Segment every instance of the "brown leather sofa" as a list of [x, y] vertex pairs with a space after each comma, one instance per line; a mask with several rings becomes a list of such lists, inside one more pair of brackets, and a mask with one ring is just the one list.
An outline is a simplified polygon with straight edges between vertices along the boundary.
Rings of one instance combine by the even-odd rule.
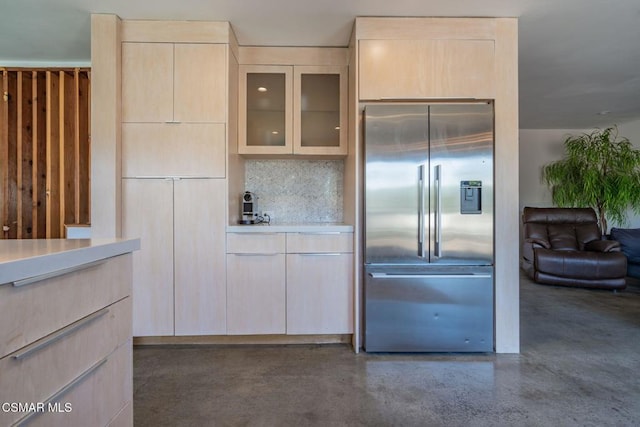
[[531, 279], [539, 283], [557, 285], [618, 290], [626, 288], [626, 279], [627, 259], [621, 251], [620, 244], [613, 240], [602, 240], [595, 213], [592, 208], [537, 208], [525, 207], [523, 213], [523, 256], [521, 266]]

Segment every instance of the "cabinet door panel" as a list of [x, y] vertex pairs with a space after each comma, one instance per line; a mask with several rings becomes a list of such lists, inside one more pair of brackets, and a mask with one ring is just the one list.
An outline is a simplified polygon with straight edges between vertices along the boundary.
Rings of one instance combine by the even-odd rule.
[[494, 61], [494, 42], [489, 40], [361, 40], [359, 44], [359, 96], [361, 100], [390, 98], [403, 99], [428, 98], [469, 98], [490, 99], [495, 96]]
[[347, 101], [347, 68], [340, 66], [295, 66], [294, 71], [293, 114], [294, 144], [294, 154], [309, 155], [346, 155], [348, 151], [347, 137], [348, 106]]
[[157, 176], [185, 176], [221, 178], [225, 176], [226, 150], [225, 124], [201, 123], [196, 124], [180, 123], [171, 124], [161, 123], [124, 123], [122, 129], [122, 171], [124, 177]]
[[175, 68], [174, 89], [175, 105], [174, 120], [182, 122], [226, 122], [226, 46], [222, 44], [175, 44]]
[[169, 43], [123, 43], [122, 48], [122, 122], [164, 122], [173, 120], [173, 63], [174, 45]]
[[351, 254], [288, 254], [287, 259], [287, 334], [348, 334], [353, 332], [353, 300], [352, 269], [353, 259]]
[[175, 218], [175, 335], [213, 335], [226, 334], [226, 295], [225, 252], [225, 181], [218, 179], [185, 179], [174, 182]]
[[280, 334], [284, 334], [286, 330], [285, 275], [285, 254], [264, 255], [248, 254], [227, 254], [227, 327], [229, 335]]
[[123, 179], [123, 236], [141, 238], [141, 249], [133, 254], [133, 336], [153, 336], [174, 335], [173, 238], [173, 181], [164, 179]]
[[239, 67], [239, 105], [238, 150], [240, 154], [293, 154], [292, 90], [293, 66], [266, 66], [244, 65]]

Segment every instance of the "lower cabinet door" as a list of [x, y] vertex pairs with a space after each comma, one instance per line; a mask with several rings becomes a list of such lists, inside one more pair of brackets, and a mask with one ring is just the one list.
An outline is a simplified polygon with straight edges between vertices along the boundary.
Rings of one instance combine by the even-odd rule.
[[227, 331], [229, 335], [282, 334], [286, 333], [286, 322], [285, 313], [286, 307], [285, 254], [227, 254]]
[[321, 253], [317, 254], [309, 253], [307, 254], [287, 254], [287, 334], [348, 334], [353, 333], [353, 288], [352, 284], [353, 262], [353, 253]]
[[225, 198], [225, 181], [218, 179], [183, 179], [174, 182], [175, 254], [175, 335], [226, 335], [226, 294], [225, 271], [225, 204], [220, 202]]
[[166, 179], [123, 179], [123, 233], [125, 237], [141, 238], [141, 249], [133, 253], [133, 336], [161, 336], [174, 335], [174, 310], [173, 227], [173, 181]]

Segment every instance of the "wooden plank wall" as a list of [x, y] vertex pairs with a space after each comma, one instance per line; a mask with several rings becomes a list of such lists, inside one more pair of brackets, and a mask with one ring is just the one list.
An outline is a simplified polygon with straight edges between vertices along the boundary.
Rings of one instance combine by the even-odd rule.
[[0, 219], [2, 226], [1, 239], [63, 238], [65, 224], [90, 224], [90, 70], [81, 68], [67, 69], [18, 69], [0, 68], [2, 98], [0, 102]]

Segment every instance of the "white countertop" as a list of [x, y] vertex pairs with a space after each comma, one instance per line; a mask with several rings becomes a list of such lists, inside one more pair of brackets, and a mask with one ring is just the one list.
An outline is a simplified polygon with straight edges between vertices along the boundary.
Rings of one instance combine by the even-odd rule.
[[353, 232], [353, 226], [341, 223], [322, 223], [290, 224], [277, 223], [273, 224], [238, 225], [230, 225], [226, 227], [226, 232], [243, 233], [255, 233], [259, 232], [270, 233], [282, 232], [301, 233]]
[[140, 249], [140, 239], [26, 239], [24, 240], [0, 240], [0, 285], [18, 280], [50, 273], [59, 270], [72, 268], [92, 262], [131, 252]]

